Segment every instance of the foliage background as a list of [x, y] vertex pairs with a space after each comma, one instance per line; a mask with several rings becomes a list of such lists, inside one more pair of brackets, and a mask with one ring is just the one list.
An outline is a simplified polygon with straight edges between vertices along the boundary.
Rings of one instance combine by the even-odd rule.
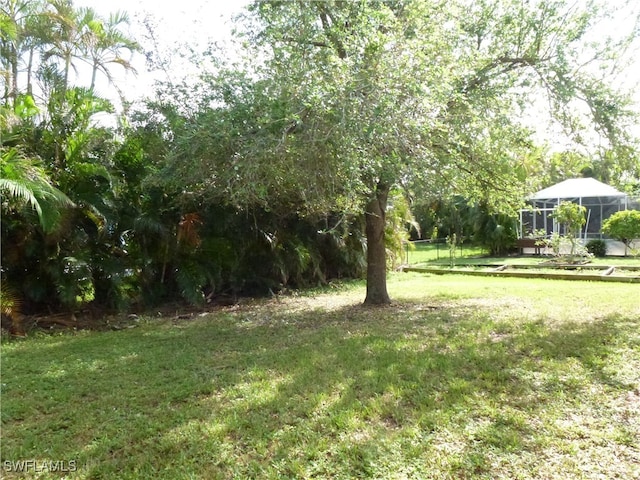
[[[578, 175], [592, 175], [630, 192], [637, 191], [640, 165], [631, 129], [635, 116], [628, 92], [616, 90], [590, 70], [571, 71], [571, 61], [591, 54], [606, 71], [635, 47], [633, 34], [621, 43], [607, 38], [597, 47], [579, 41], [605, 10], [570, 11], [566, 19], [574, 29], [563, 30], [565, 44], [536, 30], [532, 19], [547, 19], [550, 32], [565, 3], [553, 2], [525, 11], [508, 2], [480, 2], [444, 30], [415, 13], [433, 7], [429, 2], [411, 3], [411, 16], [399, 2], [371, 2], [362, 16], [358, 4], [328, 3], [306, 5], [260, 2], [238, 24], [239, 55], [229, 57], [214, 45], [200, 50], [183, 49], [182, 60], [200, 65], [200, 76], [194, 81], [165, 77], [142, 102], [130, 103], [116, 81], [119, 72], [134, 72], [133, 56], [144, 54], [152, 67], [168, 73], [179, 48], [159, 52], [152, 23], [139, 39], [128, 36], [130, 19], [124, 12], [107, 16], [65, 0], [7, 0], [0, 9], [3, 94], [0, 110], [2, 284], [3, 298], [10, 294], [22, 313], [143, 308], [178, 299], [199, 305], [223, 295], [264, 294], [286, 288], [321, 284], [336, 278], [361, 277], [366, 270], [365, 205], [381, 182], [392, 192], [384, 237], [390, 268], [399, 262], [402, 239], [448, 235], [482, 244], [495, 254], [507, 253], [515, 236], [513, 212], [516, 202], [500, 202], [471, 180], [473, 170], [493, 172], [496, 181], [505, 172], [517, 190], [507, 189], [496, 197], [519, 198], [543, 185]], [[580, 89], [604, 139], [588, 156], [582, 146], [558, 152], [537, 142], [505, 111], [493, 110], [496, 116], [484, 118], [494, 105], [507, 106], [507, 89], [533, 82], [532, 72], [516, 76], [514, 62], [490, 63], [499, 46], [536, 47], [544, 60], [543, 42], [556, 48], [557, 86], [551, 105], [565, 125], [564, 134], [580, 141], [585, 110], [576, 112], [573, 94]], [[411, 30], [432, 32], [425, 46], [436, 64], [415, 63], [418, 40], [410, 36]], [[322, 29], [322, 14], [358, 22], [357, 34], [339, 22]], [[453, 2], [448, 10], [433, 10], [441, 19], [465, 5]], [[408, 72], [429, 76], [425, 82], [406, 82]], [[298, 44], [281, 33], [293, 25]], [[442, 118], [417, 115], [441, 108]], [[493, 43], [483, 43], [482, 35], [493, 28]], [[481, 44], [482, 56], [474, 55], [474, 39]], [[528, 96], [521, 96], [518, 108], [528, 108]], [[520, 30], [502, 28], [510, 21], [519, 23]], [[333, 51], [318, 45], [333, 41]], [[436, 156], [436, 140], [445, 145]], [[106, 85], [106, 96], [95, 85]]]

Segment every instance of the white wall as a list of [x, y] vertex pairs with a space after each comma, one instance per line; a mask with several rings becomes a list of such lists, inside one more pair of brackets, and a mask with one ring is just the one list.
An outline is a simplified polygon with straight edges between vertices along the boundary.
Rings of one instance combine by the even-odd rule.
[[[624, 243], [616, 240], [606, 239], [607, 253], [608, 256], [624, 256], [625, 250]], [[541, 247], [541, 255], [552, 255], [553, 253], [552, 249]], [[536, 251], [532, 248], [524, 248], [523, 253], [527, 255], [534, 255]], [[640, 249], [640, 238], [631, 243], [631, 248]], [[569, 254], [569, 247], [564, 244], [560, 251], [565, 254]], [[580, 240], [579, 242], [585, 245], [587, 242]], [[631, 250], [627, 253], [631, 256]]]
[[[625, 252], [625, 246], [622, 242], [615, 240], [608, 239], [605, 240], [607, 247], [607, 255], [616, 256], [623, 256]], [[631, 243], [631, 247], [636, 249], [640, 248], [640, 240], [635, 240]], [[628, 254], [631, 255], [631, 251], [629, 251]]]

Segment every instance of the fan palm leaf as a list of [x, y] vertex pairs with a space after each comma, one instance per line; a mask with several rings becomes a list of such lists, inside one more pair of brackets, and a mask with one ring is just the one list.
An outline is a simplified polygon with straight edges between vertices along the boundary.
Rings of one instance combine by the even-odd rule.
[[35, 210], [42, 228], [48, 233], [56, 227], [63, 209], [74, 205], [72, 201], [61, 191], [54, 186], [45, 170], [36, 159], [24, 156], [17, 148], [0, 149], [0, 191], [3, 197], [2, 207], [19, 208], [25, 205]]

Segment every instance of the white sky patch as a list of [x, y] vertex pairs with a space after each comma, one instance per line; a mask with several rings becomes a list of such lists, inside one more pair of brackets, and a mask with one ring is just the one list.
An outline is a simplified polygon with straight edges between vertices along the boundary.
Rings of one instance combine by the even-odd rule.
[[[211, 42], [223, 42], [230, 38], [233, 27], [232, 19], [244, 9], [250, 0], [211, 1], [201, 0], [182, 0], [178, 2], [158, 2], [158, 0], [111, 0], [107, 3], [103, 0], [75, 0], [73, 4], [77, 7], [92, 7], [102, 18], [108, 18], [110, 14], [119, 11], [127, 12], [130, 20], [129, 28], [122, 31], [131, 38], [141, 43], [144, 50], [150, 50], [154, 47], [145, 38], [149, 36], [143, 22], [148, 19], [153, 26], [155, 38], [158, 42], [157, 49], [162, 55], [174, 51], [183, 53], [181, 47], [188, 45], [197, 50], [204, 50]], [[149, 71], [144, 54], [136, 52], [130, 60], [138, 74], [127, 72], [118, 65], [111, 66], [111, 70], [116, 86], [122, 90], [126, 99], [132, 101], [151, 95], [155, 80], [166, 80], [167, 74], [161, 71]], [[172, 61], [169, 73], [176, 82], [190, 74], [195, 75], [194, 66], [176, 56]], [[96, 91], [119, 105], [121, 100], [103, 76], [97, 80]], [[90, 73], [80, 70], [79, 76], [84, 77]]]
[[[131, 22], [127, 35], [140, 42], [146, 50], [153, 48], [150, 41], [146, 40], [147, 32], [143, 24], [144, 19], [150, 19], [154, 27], [155, 38], [158, 42], [157, 50], [162, 54], [172, 53], [170, 67], [165, 71], [149, 71], [144, 54], [135, 54], [131, 60], [138, 73], [134, 75], [115, 65], [111, 68], [115, 83], [122, 91], [127, 100], [133, 101], [153, 95], [155, 80], [170, 80], [178, 82], [185, 78], [196, 77], [200, 71], [182, 55], [188, 56], [187, 45], [198, 51], [203, 51], [212, 42], [223, 43], [229, 39], [233, 28], [233, 17], [241, 12], [252, 0], [182, 0], [178, 2], [161, 2], [155, 0], [74, 0], [76, 7], [89, 6], [105, 18], [115, 11], [126, 11], [129, 15]], [[609, 0], [606, 6], [622, 9], [610, 19], [601, 23], [589, 34], [588, 39], [598, 43], [608, 37], [618, 38], [631, 32], [640, 13], [640, 3], [632, 0]], [[630, 64], [613, 79], [616, 85], [627, 91], [634, 91], [635, 110], [640, 112], [640, 49], [636, 42], [635, 46], [624, 52], [623, 59]], [[533, 117], [538, 127], [544, 122], [551, 127], [548, 132], [541, 133], [541, 137], [555, 137], [559, 148], [564, 141], [562, 132], [551, 126], [545, 119], [544, 108], [532, 108]], [[104, 77], [99, 77], [96, 90], [119, 106], [121, 100]], [[83, 77], [90, 74], [81, 70], [79, 74]], [[634, 133], [640, 136], [640, 127]]]

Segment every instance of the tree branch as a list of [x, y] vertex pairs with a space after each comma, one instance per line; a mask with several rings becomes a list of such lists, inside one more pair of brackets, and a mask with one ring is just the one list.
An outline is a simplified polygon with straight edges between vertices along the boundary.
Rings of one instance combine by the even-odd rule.
[[339, 40], [333, 32], [331, 32], [331, 26], [334, 22], [334, 20], [324, 4], [318, 3], [319, 12], [320, 18], [325, 34], [341, 59], [347, 59], [347, 53], [343, 43]]

